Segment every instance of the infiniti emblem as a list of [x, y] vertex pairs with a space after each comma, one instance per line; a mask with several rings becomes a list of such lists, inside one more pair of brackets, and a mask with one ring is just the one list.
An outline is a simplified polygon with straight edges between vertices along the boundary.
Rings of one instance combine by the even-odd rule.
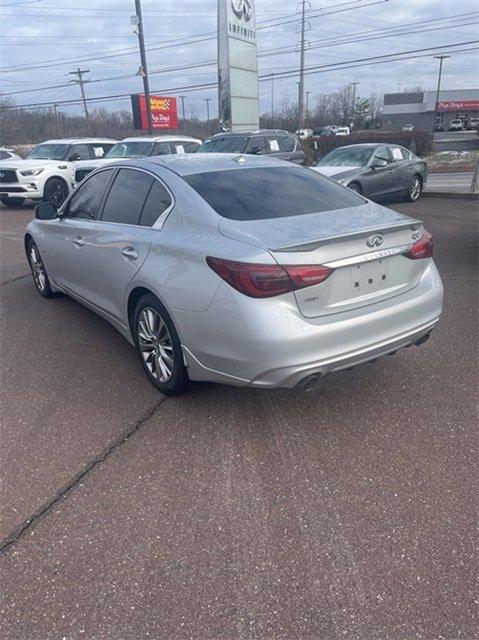
[[250, 0], [231, 0], [231, 5], [234, 13], [239, 19], [243, 18], [247, 21], [251, 20], [253, 11], [252, 6]]
[[4, 173], [0, 173], [0, 178], [2, 178], [6, 175]]
[[382, 235], [380, 234], [376, 234], [371, 236], [367, 239], [366, 244], [370, 247], [378, 247], [382, 244], [384, 239]]

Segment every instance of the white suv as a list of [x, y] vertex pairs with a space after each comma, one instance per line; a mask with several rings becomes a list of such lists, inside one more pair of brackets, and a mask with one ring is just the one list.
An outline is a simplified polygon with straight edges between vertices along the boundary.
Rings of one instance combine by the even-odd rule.
[[102, 158], [115, 144], [115, 140], [100, 138], [78, 138], [70, 139], [49, 140], [34, 147], [24, 159], [8, 159], [0, 161], [0, 201], [5, 205], [13, 207], [20, 206], [26, 199], [52, 201], [58, 208], [68, 196], [73, 187], [73, 169], [79, 161], [95, 158]]
[[115, 144], [103, 158], [80, 163], [75, 167], [74, 178], [75, 187], [92, 171], [102, 165], [115, 163], [127, 159], [160, 155], [194, 153], [200, 146], [202, 141], [188, 136], [176, 135], [162, 135], [156, 136], [129, 137]]

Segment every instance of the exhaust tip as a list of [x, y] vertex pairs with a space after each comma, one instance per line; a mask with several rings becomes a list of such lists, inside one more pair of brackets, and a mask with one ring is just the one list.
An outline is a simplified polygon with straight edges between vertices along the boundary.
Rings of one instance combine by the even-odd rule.
[[429, 332], [420, 337], [414, 344], [417, 346], [419, 346], [423, 344], [429, 340], [431, 333], [429, 330]]
[[305, 391], [309, 391], [316, 387], [322, 377], [321, 374], [311, 374], [299, 382], [297, 386]]

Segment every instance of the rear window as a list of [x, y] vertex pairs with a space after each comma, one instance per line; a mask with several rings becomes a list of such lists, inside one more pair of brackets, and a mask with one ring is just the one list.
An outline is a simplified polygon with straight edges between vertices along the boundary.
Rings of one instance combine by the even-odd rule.
[[185, 181], [219, 214], [226, 218], [238, 220], [254, 220], [287, 217], [352, 207], [364, 204], [365, 200], [348, 189], [332, 182], [313, 170], [294, 166], [286, 167], [249, 168], [201, 173], [184, 176]]

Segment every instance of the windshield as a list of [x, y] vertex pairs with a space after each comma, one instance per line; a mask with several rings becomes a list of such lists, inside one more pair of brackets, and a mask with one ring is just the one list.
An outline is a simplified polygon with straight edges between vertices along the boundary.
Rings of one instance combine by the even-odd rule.
[[115, 144], [105, 156], [105, 158], [125, 158], [146, 157], [152, 153], [154, 142], [148, 141], [134, 141], [130, 142], [122, 142]]
[[245, 136], [238, 136], [233, 136], [217, 137], [207, 140], [198, 148], [197, 152], [200, 153], [216, 152], [221, 153], [244, 153], [249, 139]]
[[284, 167], [246, 168], [233, 171], [229, 170], [193, 174], [184, 176], [185, 181], [219, 214], [226, 218], [237, 220], [256, 220], [286, 217], [347, 208], [364, 204], [364, 199], [351, 191], [321, 176], [318, 172], [302, 167]]
[[40, 144], [35, 147], [27, 154], [26, 159], [37, 159], [60, 160], [66, 160], [70, 146], [71, 145], [65, 144]]
[[365, 166], [368, 162], [373, 152], [373, 148], [361, 147], [357, 147], [355, 148], [340, 148], [333, 151], [326, 155], [318, 164], [318, 166], [324, 165], [333, 166], [352, 166], [354, 167]]

